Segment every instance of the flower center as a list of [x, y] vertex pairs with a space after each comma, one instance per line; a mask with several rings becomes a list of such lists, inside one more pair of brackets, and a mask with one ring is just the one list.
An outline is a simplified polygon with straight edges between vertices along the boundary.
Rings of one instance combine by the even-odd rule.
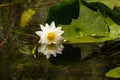
[[56, 39], [56, 34], [53, 32], [49, 32], [47, 36], [47, 40], [50, 41], [54, 41], [55, 37]]

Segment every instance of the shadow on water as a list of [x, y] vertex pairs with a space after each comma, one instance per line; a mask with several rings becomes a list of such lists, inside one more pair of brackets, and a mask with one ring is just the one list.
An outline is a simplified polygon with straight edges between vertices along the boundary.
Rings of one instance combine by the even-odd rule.
[[54, 64], [57, 64], [60, 65], [58, 64], [62, 65], [66, 65], [76, 63], [77, 64], [80, 60], [81, 55], [80, 54], [80, 48], [76, 47], [75, 48], [71, 45], [66, 45], [64, 46], [65, 48], [62, 53], [62, 55], [60, 54], [57, 55], [57, 57], [52, 57], [50, 58], [50, 62]]

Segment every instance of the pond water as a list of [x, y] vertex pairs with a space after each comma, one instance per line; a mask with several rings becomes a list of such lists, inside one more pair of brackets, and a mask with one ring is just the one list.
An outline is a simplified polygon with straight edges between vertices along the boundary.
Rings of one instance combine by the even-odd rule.
[[[31, 53], [34, 47], [39, 45], [38, 44], [39, 37], [36, 36], [35, 31], [36, 31], [40, 29], [39, 24], [43, 24], [44, 22], [45, 16], [47, 16], [48, 11], [50, 7], [62, 1], [60, 0], [25, 0], [27, 1], [21, 0], [4, 0], [0, 1], [0, 80], [118, 80], [120, 79], [109, 78], [105, 76], [105, 73], [109, 71], [111, 69], [115, 67], [120, 66], [120, 54], [117, 54], [113, 55], [113, 53], [119, 53], [119, 49], [120, 45], [116, 45], [119, 44], [119, 41], [114, 44], [112, 44], [113, 42], [112, 41], [104, 43], [93, 43], [73, 44], [68, 44], [64, 45], [65, 49], [63, 51], [64, 54], [59, 54], [55, 57], [51, 56], [49, 60], [47, 60], [45, 56], [42, 54], [38, 54], [37, 51], [33, 51], [36, 53], [34, 55], [32, 54]], [[28, 10], [31, 9], [35, 11], [34, 15], [30, 14], [28, 15], [29, 12], [25, 13], [23, 12]], [[23, 23], [22, 22], [23, 27], [21, 27], [21, 18], [23, 18]], [[102, 44], [102, 47], [98, 46]], [[23, 15], [24, 13], [24, 17], [20, 16]], [[29, 19], [27, 18], [30, 17]]]

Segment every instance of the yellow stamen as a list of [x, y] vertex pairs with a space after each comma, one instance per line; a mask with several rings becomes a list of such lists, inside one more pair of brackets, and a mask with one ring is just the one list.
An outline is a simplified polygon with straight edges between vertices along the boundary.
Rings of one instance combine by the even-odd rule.
[[47, 40], [50, 41], [54, 41], [56, 37], [56, 34], [53, 32], [49, 32], [47, 36]]

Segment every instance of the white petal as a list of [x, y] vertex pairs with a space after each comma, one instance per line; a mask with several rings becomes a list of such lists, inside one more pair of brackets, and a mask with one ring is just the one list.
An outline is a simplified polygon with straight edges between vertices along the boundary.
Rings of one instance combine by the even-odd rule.
[[41, 40], [39, 40], [38, 43], [41, 43]]
[[38, 47], [38, 52], [41, 52], [42, 54], [41, 47]]
[[57, 32], [61, 32], [62, 31], [61, 28], [63, 27], [57, 27], [56, 30]]
[[41, 43], [43, 44], [47, 44], [45, 43], [49, 44], [48, 43], [47, 40], [43, 39], [41, 39]]
[[62, 54], [62, 52], [57, 52], [58, 54]]
[[62, 39], [62, 37], [60, 36], [58, 36], [55, 41], [57, 42], [55, 43], [60, 43], [60, 42]]
[[48, 53], [43, 53], [45, 54], [47, 59], [51, 58], [50, 57], [50, 53], [46, 52]]
[[63, 27], [57, 27], [56, 29], [57, 31], [61, 31], [61, 28]]
[[41, 24], [40, 23], [40, 27], [42, 31], [45, 31], [45, 27]]
[[46, 23], [45, 26], [45, 28], [49, 29], [50, 28], [49, 24]]
[[57, 50], [61, 52], [62, 52], [62, 51], [64, 48], [64, 46], [60, 44], [61, 45], [57, 45]]
[[55, 22], [53, 20], [52, 23], [51, 22], [50, 26], [52, 29], [52, 31], [55, 27]]
[[46, 45], [41, 45], [43, 46], [38, 47], [38, 52], [44, 53], [44, 52], [46, 49]]
[[65, 32], [61, 30], [60, 31], [60, 27], [55, 30], [55, 31], [59, 36], [63, 34]]
[[65, 31], [61, 31], [61, 34], [65, 33], [63, 32]]
[[53, 56], [56, 57], [57, 56], [56, 53], [53, 53]]
[[41, 36], [43, 32], [39, 31], [34, 32], [39, 36]]
[[59, 47], [63, 49], [64, 47], [62, 44], [58, 45], [61, 46]]

